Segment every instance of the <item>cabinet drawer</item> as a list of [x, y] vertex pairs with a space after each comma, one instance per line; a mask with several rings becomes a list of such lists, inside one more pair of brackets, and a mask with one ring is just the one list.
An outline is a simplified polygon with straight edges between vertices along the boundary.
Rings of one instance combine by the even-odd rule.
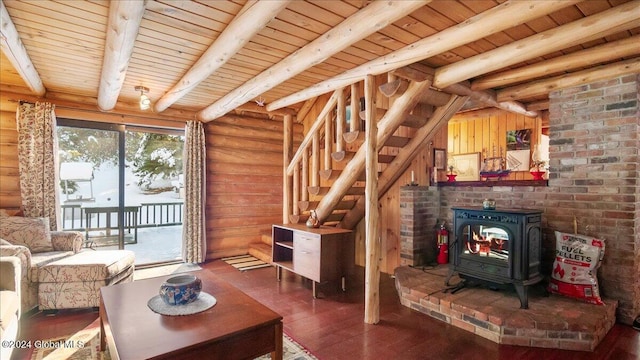
[[301, 234], [295, 233], [294, 238], [293, 255], [294, 271], [300, 275], [315, 281], [320, 281], [320, 240], [312, 236], [304, 236], [307, 234]]
[[304, 246], [305, 248], [309, 248], [313, 247], [319, 251], [321, 241], [319, 236], [312, 234], [301, 232], [295, 232], [293, 235], [294, 246]]

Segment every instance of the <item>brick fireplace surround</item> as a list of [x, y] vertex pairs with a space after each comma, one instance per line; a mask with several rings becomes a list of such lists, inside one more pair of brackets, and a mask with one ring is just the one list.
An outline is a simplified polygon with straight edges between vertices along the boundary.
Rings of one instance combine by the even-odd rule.
[[[616, 321], [630, 325], [640, 313], [640, 162], [638, 151], [640, 144], [640, 118], [639, 113], [640, 75], [636, 74], [550, 92], [550, 173], [548, 186], [500, 186], [499, 181], [491, 186], [469, 186], [462, 183], [444, 187], [402, 187], [400, 195], [401, 235], [401, 267], [396, 269], [396, 282], [402, 304], [497, 342], [507, 344], [592, 351]], [[555, 252], [554, 230], [572, 233], [575, 220], [580, 234], [606, 239], [606, 253], [598, 275], [601, 294], [607, 305], [597, 306], [554, 295], [549, 297], [531, 296], [529, 300], [530, 309], [521, 311], [515, 292], [507, 294], [479, 289], [466, 289], [453, 295], [442, 293], [445, 278], [418, 270], [424, 263], [435, 263], [435, 224], [445, 219], [450, 231], [454, 207], [481, 207], [484, 198], [494, 198], [500, 208], [542, 209], [543, 253], [543, 273], [549, 275]], [[446, 275], [447, 267], [440, 265], [438, 270]]]
[[[464, 288], [454, 294], [444, 292], [445, 287], [444, 282], [449, 269], [446, 265], [440, 265], [435, 268], [426, 270], [406, 266], [397, 268], [395, 272], [396, 284], [401, 303], [405, 306], [500, 344], [587, 351], [593, 351], [616, 322], [615, 313], [618, 301], [605, 299], [605, 306], [584, 303], [557, 295], [543, 296], [543, 288], [534, 286], [529, 291], [529, 309], [520, 309], [520, 302], [514, 290], [496, 291], [478, 287]], [[456, 284], [461, 280], [455, 275], [451, 280], [451, 284]]]

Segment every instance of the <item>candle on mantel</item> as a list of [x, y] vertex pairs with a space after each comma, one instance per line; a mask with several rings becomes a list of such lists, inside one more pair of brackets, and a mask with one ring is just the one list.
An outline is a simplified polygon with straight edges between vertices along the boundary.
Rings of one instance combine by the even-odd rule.
[[414, 171], [411, 171], [411, 182], [412, 184], [415, 183], [415, 178]]

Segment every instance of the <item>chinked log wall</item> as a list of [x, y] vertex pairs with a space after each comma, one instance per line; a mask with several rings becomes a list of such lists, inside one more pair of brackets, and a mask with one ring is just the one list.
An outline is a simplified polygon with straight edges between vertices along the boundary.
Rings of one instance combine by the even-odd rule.
[[[284, 132], [282, 119], [271, 120], [227, 115], [205, 125], [207, 153], [207, 193], [206, 204], [207, 258], [211, 259], [246, 253], [250, 243], [260, 242], [261, 235], [270, 233], [272, 224], [282, 223], [282, 204], [283, 140]], [[295, 144], [299, 144], [302, 139], [302, 125], [296, 124], [293, 132]]]

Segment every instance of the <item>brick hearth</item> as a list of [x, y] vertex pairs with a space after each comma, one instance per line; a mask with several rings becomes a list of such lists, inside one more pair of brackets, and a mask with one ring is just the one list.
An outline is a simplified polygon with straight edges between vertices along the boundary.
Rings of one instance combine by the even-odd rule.
[[[435, 268], [424, 270], [407, 266], [399, 267], [395, 270], [396, 286], [402, 304], [415, 310], [498, 343], [512, 345], [587, 351], [593, 351], [615, 323], [615, 313], [618, 301], [604, 299], [604, 306], [588, 304], [557, 295], [545, 296], [541, 285], [532, 287], [529, 291], [529, 309], [520, 309], [520, 302], [514, 290], [497, 291], [479, 287], [465, 288], [453, 294], [445, 292], [445, 278], [448, 273], [448, 265], [441, 265]], [[461, 280], [454, 275], [449, 284], [456, 284]]]

